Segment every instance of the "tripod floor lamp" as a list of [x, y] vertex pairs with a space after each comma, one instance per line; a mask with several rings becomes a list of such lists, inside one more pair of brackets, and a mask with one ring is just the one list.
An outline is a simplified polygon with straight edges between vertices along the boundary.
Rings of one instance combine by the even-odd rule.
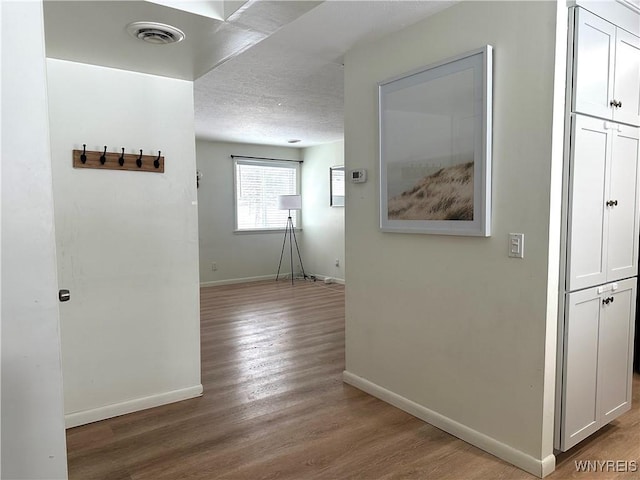
[[293, 245], [295, 242], [295, 246], [303, 276], [303, 280], [307, 278], [304, 268], [299, 249], [295, 231], [291, 215], [291, 210], [301, 210], [301, 195], [280, 195], [278, 198], [278, 209], [289, 211], [283, 242], [276, 280], [279, 279], [286, 243], [289, 242], [289, 249], [291, 276], [291, 283], [294, 284], [293, 253]]

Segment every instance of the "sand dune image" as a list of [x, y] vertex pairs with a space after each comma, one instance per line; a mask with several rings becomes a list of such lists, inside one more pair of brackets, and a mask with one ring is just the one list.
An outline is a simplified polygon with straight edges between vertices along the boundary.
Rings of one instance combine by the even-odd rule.
[[388, 200], [388, 220], [450, 220], [473, 221], [473, 206], [473, 162], [465, 163], [443, 168], [432, 174], [424, 177], [411, 188]]

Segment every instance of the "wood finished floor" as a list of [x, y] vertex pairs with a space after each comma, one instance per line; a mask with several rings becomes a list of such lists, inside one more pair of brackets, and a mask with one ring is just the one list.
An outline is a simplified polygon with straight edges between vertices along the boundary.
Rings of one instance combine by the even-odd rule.
[[[204, 396], [67, 430], [69, 476], [70, 480], [286, 479], [387, 479], [512, 480], [536, 478], [500, 460], [342, 382], [341, 375], [344, 368], [344, 290], [342, 286], [308, 282], [290, 283], [272, 281], [201, 289], [202, 375]], [[640, 460], [640, 375], [634, 377], [634, 409], [560, 458], [555, 472], [548, 479], [639, 479], [640, 473], [576, 473], [574, 460]]]

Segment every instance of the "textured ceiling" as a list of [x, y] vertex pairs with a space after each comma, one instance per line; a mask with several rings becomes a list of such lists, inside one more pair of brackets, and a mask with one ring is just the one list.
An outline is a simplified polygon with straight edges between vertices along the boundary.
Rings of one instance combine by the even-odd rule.
[[326, 1], [287, 25], [263, 41], [195, 81], [196, 137], [204, 139], [223, 141], [277, 145], [287, 145], [290, 139], [302, 140], [294, 146], [303, 147], [341, 140], [343, 136], [343, 75], [342, 56], [354, 45], [372, 40], [416, 22], [456, 2], [412, 1]]
[[342, 138], [343, 122], [343, 67], [340, 62], [328, 62], [317, 56], [290, 50], [287, 46], [281, 47], [272, 43], [264, 46], [259, 45], [244, 53], [239, 62], [228, 62], [197, 80], [195, 84], [196, 137], [213, 140], [265, 144], [286, 145], [289, 139], [302, 139], [298, 146], [331, 142]]
[[[293, 146], [302, 147], [336, 141], [343, 138], [343, 55], [356, 44], [370, 41], [414, 23], [455, 3], [451, 1], [360, 0], [356, 1], [328, 0], [323, 2], [310, 0], [231, 0], [44, 1], [46, 50], [49, 57], [195, 81], [195, 125], [197, 138], [221, 141], [289, 146], [288, 139], [302, 140]], [[186, 40], [170, 45], [151, 45], [133, 38], [124, 30], [127, 24], [136, 21], [153, 21], [174, 25], [185, 32]]]

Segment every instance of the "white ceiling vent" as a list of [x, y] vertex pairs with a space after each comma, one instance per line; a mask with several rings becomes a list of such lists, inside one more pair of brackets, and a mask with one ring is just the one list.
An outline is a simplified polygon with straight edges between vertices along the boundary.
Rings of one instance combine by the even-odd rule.
[[156, 44], [167, 44], [179, 42], [185, 38], [185, 34], [181, 30], [169, 25], [153, 22], [134, 22], [126, 26], [127, 31], [134, 37], [149, 43]]

